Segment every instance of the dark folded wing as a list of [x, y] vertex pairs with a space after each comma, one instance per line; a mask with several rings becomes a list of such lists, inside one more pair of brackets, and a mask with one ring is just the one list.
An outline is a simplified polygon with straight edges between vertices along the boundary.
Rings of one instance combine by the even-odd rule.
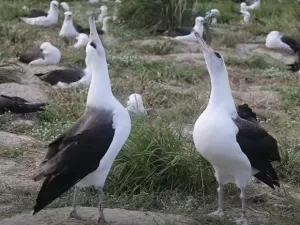
[[177, 27], [179, 28], [175, 28], [175, 30], [178, 36], [179, 35], [189, 35], [193, 30], [193, 28], [191, 27]]
[[283, 35], [281, 38], [281, 41], [290, 46], [291, 50], [292, 48], [294, 52], [297, 52], [298, 48], [299, 50], [299, 46], [298, 42], [294, 39], [288, 36]]
[[86, 176], [97, 169], [101, 160], [106, 153], [113, 139], [115, 131], [112, 126], [112, 120], [106, 120], [100, 124], [95, 124], [92, 128], [88, 128], [80, 133], [68, 138], [64, 140], [66, 145], [62, 150], [61, 150], [41, 167], [38, 176], [42, 176], [46, 178], [39, 192], [34, 209], [34, 214], [41, 210], [69, 189]]
[[59, 82], [68, 83], [72, 83], [77, 81], [81, 79], [84, 75], [83, 71], [80, 69], [70, 68], [66, 68], [68, 69], [59, 69], [50, 71], [46, 73], [39, 73], [34, 75], [40, 77], [40, 79], [52, 85], [56, 85]]
[[47, 16], [48, 14], [48, 13], [42, 10], [36, 9], [32, 9], [32, 11], [31, 9], [26, 17], [33, 18], [39, 17], [42, 16]]
[[237, 136], [237, 140], [242, 150], [248, 158], [250, 162], [252, 167], [260, 171], [256, 174], [254, 176], [274, 189], [274, 185], [279, 186], [279, 182], [278, 177], [274, 169], [271, 164], [271, 162], [276, 161], [281, 161], [280, 157], [276, 139], [275, 139], [256, 123], [251, 122], [238, 117], [234, 121], [239, 130]]

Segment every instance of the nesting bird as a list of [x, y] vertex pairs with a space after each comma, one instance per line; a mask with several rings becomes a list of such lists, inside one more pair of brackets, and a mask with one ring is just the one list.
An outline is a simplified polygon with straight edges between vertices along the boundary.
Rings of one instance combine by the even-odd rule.
[[61, 53], [59, 49], [54, 46], [49, 42], [45, 42], [37, 49], [33, 49], [20, 54], [17, 59], [21, 62], [26, 63], [30, 65], [39, 64], [47, 65], [52, 64], [58, 64], [60, 61], [61, 57]]
[[235, 183], [242, 193], [240, 194], [242, 209], [242, 217], [236, 221], [245, 225], [247, 224], [246, 214], [245, 189], [250, 179], [253, 175], [273, 189], [280, 186], [278, 176], [272, 165], [272, 162], [279, 162], [281, 160], [278, 149], [277, 142], [267, 131], [260, 127], [258, 123], [243, 119], [238, 115], [232, 95], [225, 63], [223, 57], [204, 42], [200, 35], [196, 34], [198, 38], [206, 63], [207, 68], [210, 75], [211, 83], [211, 92], [209, 102], [206, 108], [196, 121], [193, 132], [193, 138], [197, 151], [207, 160], [212, 164], [218, 184], [218, 208], [216, 212], [211, 213], [211, 215], [218, 216], [223, 216], [223, 186], [228, 183]]
[[51, 1], [50, 6], [50, 8], [46, 16], [30, 17], [20, 17], [21, 20], [26, 23], [31, 25], [44, 26], [50, 26], [54, 25], [58, 22], [59, 8], [59, 3], [56, 1]]
[[267, 35], [265, 45], [267, 48], [276, 49], [282, 49], [286, 50], [290, 52], [297, 52], [299, 49], [299, 44], [296, 40], [277, 31], [272, 31]]
[[44, 111], [44, 107], [46, 106], [46, 103], [30, 103], [26, 100], [22, 98], [14, 96], [12, 96], [0, 95], [0, 114], [2, 114], [8, 112], [20, 114], [37, 112], [40, 111]]
[[[195, 18], [195, 23], [194, 27], [181, 27], [175, 28], [175, 33], [176, 31], [177, 36], [170, 38], [174, 40], [185, 41], [197, 41], [197, 39], [194, 34], [196, 32], [200, 34], [202, 38], [204, 30], [204, 18], [200, 16]], [[156, 32], [162, 33], [166, 31], [167, 30], [160, 30], [162, 31], [157, 30]], [[169, 38], [171, 37], [165, 36], [163, 37], [165, 38]]]
[[127, 110], [132, 113], [137, 114], [147, 114], [147, 112], [145, 108], [144, 107], [143, 100], [141, 95], [137, 93], [134, 93], [130, 95], [127, 102]]
[[[90, 80], [91, 78], [91, 74], [87, 68], [83, 70], [78, 68], [68, 67], [70, 68], [52, 70], [45, 73], [39, 73], [33, 74], [36, 76], [41, 80], [51, 85], [51, 86], [64, 87], [65, 85], [69, 85], [76, 82], [80, 80], [84, 77], [87, 76]], [[90, 84], [89, 82], [87, 86]]]
[[49, 149], [47, 155], [34, 176], [35, 181], [45, 178], [36, 200], [33, 214], [37, 213], [75, 185], [73, 205], [73, 210], [69, 216], [81, 219], [77, 212], [76, 202], [78, 190], [83, 187], [94, 186], [98, 191], [99, 201], [98, 203], [99, 215], [98, 223], [103, 223], [107, 224], [103, 210], [103, 189], [108, 174], [115, 158], [127, 140], [131, 130], [131, 120], [128, 112], [114, 96], [112, 92], [105, 51], [97, 32], [95, 23], [95, 19], [92, 15], [89, 19], [90, 29], [89, 43], [86, 47], [86, 61], [91, 70], [92, 78], [88, 93], [85, 112], [82, 116], [72, 127], [62, 134], [49, 145]]

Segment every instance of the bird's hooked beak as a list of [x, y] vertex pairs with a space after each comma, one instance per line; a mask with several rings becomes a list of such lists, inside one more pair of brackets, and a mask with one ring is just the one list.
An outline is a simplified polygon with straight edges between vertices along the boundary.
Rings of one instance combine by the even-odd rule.
[[214, 51], [211, 47], [207, 45], [203, 39], [199, 34], [200, 33], [196, 32], [194, 34], [196, 37], [200, 46], [200, 47], [203, 52], [204, 53], [208, 54], [210, 53], [214, 53]]
[[89, 40], [92, 42], [98, 42], [98, 43], [100, 42], [101, 44], [101, 41], [97, 32], [95, 21], [95, 16], [93, 15], [89, 17], [89, 19], [90, 33]]

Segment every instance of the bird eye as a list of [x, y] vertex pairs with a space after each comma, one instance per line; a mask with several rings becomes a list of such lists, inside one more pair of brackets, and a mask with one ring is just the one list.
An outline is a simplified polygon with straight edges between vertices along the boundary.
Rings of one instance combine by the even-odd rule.
[[220, 54], [217, 52], [215, 52], [215, 54], [218, 58], [222, 58]]
[[94, 48], [96, 49], [96, 44], [93, 42], [91, 42], [90, 45]]

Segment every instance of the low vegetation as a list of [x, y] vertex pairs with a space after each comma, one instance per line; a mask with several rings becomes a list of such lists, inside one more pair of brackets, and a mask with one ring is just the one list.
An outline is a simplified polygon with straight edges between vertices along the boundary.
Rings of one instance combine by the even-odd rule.
[[[262, 124], [278, 141], [282, 157], [282, 164], [277, 168], [283, 183], [292, 186], [291, 191], [298, 191], [300, 179], [300, 162], [299, 143], [300, 125], [299, 121], [300, 91], [297, 77], [288, 72], [282, 62], [264, 54], [245, 54], [237, 50], [236, 45], [256, 39], [258, 35], [264, 36], [270, 31], [275, 29], [296, 37], [298, 18], [294, 10], [299, 6], [291, 0], [287, 0], [283, 3], [276, 3], [272, 0], [263, 0], [261, 8], [253, 13], [253, 17], [263, 20], [267, 25], [254, 24], [245, 26], [239, 24], [241, 17], [235, 13], [239, 6], [232, 1], [168, 0], [149, 1], [145, 0], [123, 0], [120, 18], [127, 22], [112, 24], [112, 35], [119, 37], [119, 42], [113, 46], [106, 47], [113, 91], [120, 101], [125, 104], [127, 97], [134, 92], [143, 94], [145, 107], [149, 110], [147, 116], [133, 118], [132, 132], [128, 141], [118, 156], [110, 173], [105, 188], [107, 195], [105, 201], [107, 206], [130, 209], [159, 211], [189, 215], [201, 224], [234, 225], [229, 219], [217, 220], [207, 217], [206, 213], [214, 209], [216, 205], [216, 185], [211, 166], [195, 150], [191, 134], [194, 122], [206, 106], [210, 88], [210, 80], [203, 59], [196, 60], [174, 59], [170, 54], [194, 59], [186, 49], [175, 42], [150, 35], [148, 31], [154, 28], [169, 28], [192, 25], [195, 16], [204, 15], [208, 9], [217, 8], [221, 11], [220, 22], [216, 27], [212, 27], [212, 47], [229, 54], [223, 54], [229, 71], [231, 86], [235, 93], [237, 103], [246, 102], [256, 111]], [[0, 83], [9, 82], [20, 82], [19, 76], [15, 78], [7, 74], [23, 74], [22, 70], [10, 62], [17, 54], [40, 41], [50, 40], [63, 50], [62, 64], [84, 67], [85, 50], [75, 51], [69, 49], [56, 37], [60, 28], [42, 29], [25, 25], [17, 20], [17, 16], [22, 15], [21, 6], [26, 5], [47, 8], [49, 4], [42, 1], [15, 1], [3, 0], [3, 6], [0, 10]], [[49, 104], [44, 112], [29, 116], [18, 115], [17, 118], [33, 120], [33, 125], [15, 126], [11, 124], [17, 117], [8, 113], [0, 116], [0, 130], [32, 136], [44, 142], [45, 146], [78, 119], [84, 110], [87, 93], [87, 89], [73, 89], [71, 90], [52, 90], [49, 95]], [[249, 207], [265, 212], [267, 220], [266, 225], [298, 225], [300, 205], [294, 199], [268, 195], [266, 199], [258, 190], [249, 189]], [[36, 193], [18, 190], [8, 204], [12, 205], [15, 211], [8, 212], [5, 216], [31, 209]], [[226, 190], [226, 207], [239, 208], [240, 204], [236, 188], [230, 185]], [[0, 157], [22, 161], [26, 149], [0, 149]], [[95, 206], [97, 199], [95, 190], [89, 189], [80, 193], [80, 204], [86, 206]], [[82, 8], [98, 13], [97, 9], [100, 4], [93, 6], [74, 0], [69, 4], [78, 14], [86, 19], [80, 12]], [[72, 197], [71, 191], [55, 202], [50, 207], [70, 206]], [[291, 205], [293, 208], [270, 210], [274, 204]], [[261, 93], [271, 93], [279, 97], [275, 99], [268, 99]], [[146, 39], [151, 39], [152, 45], [140, 45]], [[108, 2], [109, 9], [112, 9], [112, 3]], [[190, 50], [197, 55], [197, 49]], [[250, 97], [244, 97], [248, 92]], [[86, 24], [86, 20], [79, 23]], [[265, 192], [271, 192], [268, 188]]]

